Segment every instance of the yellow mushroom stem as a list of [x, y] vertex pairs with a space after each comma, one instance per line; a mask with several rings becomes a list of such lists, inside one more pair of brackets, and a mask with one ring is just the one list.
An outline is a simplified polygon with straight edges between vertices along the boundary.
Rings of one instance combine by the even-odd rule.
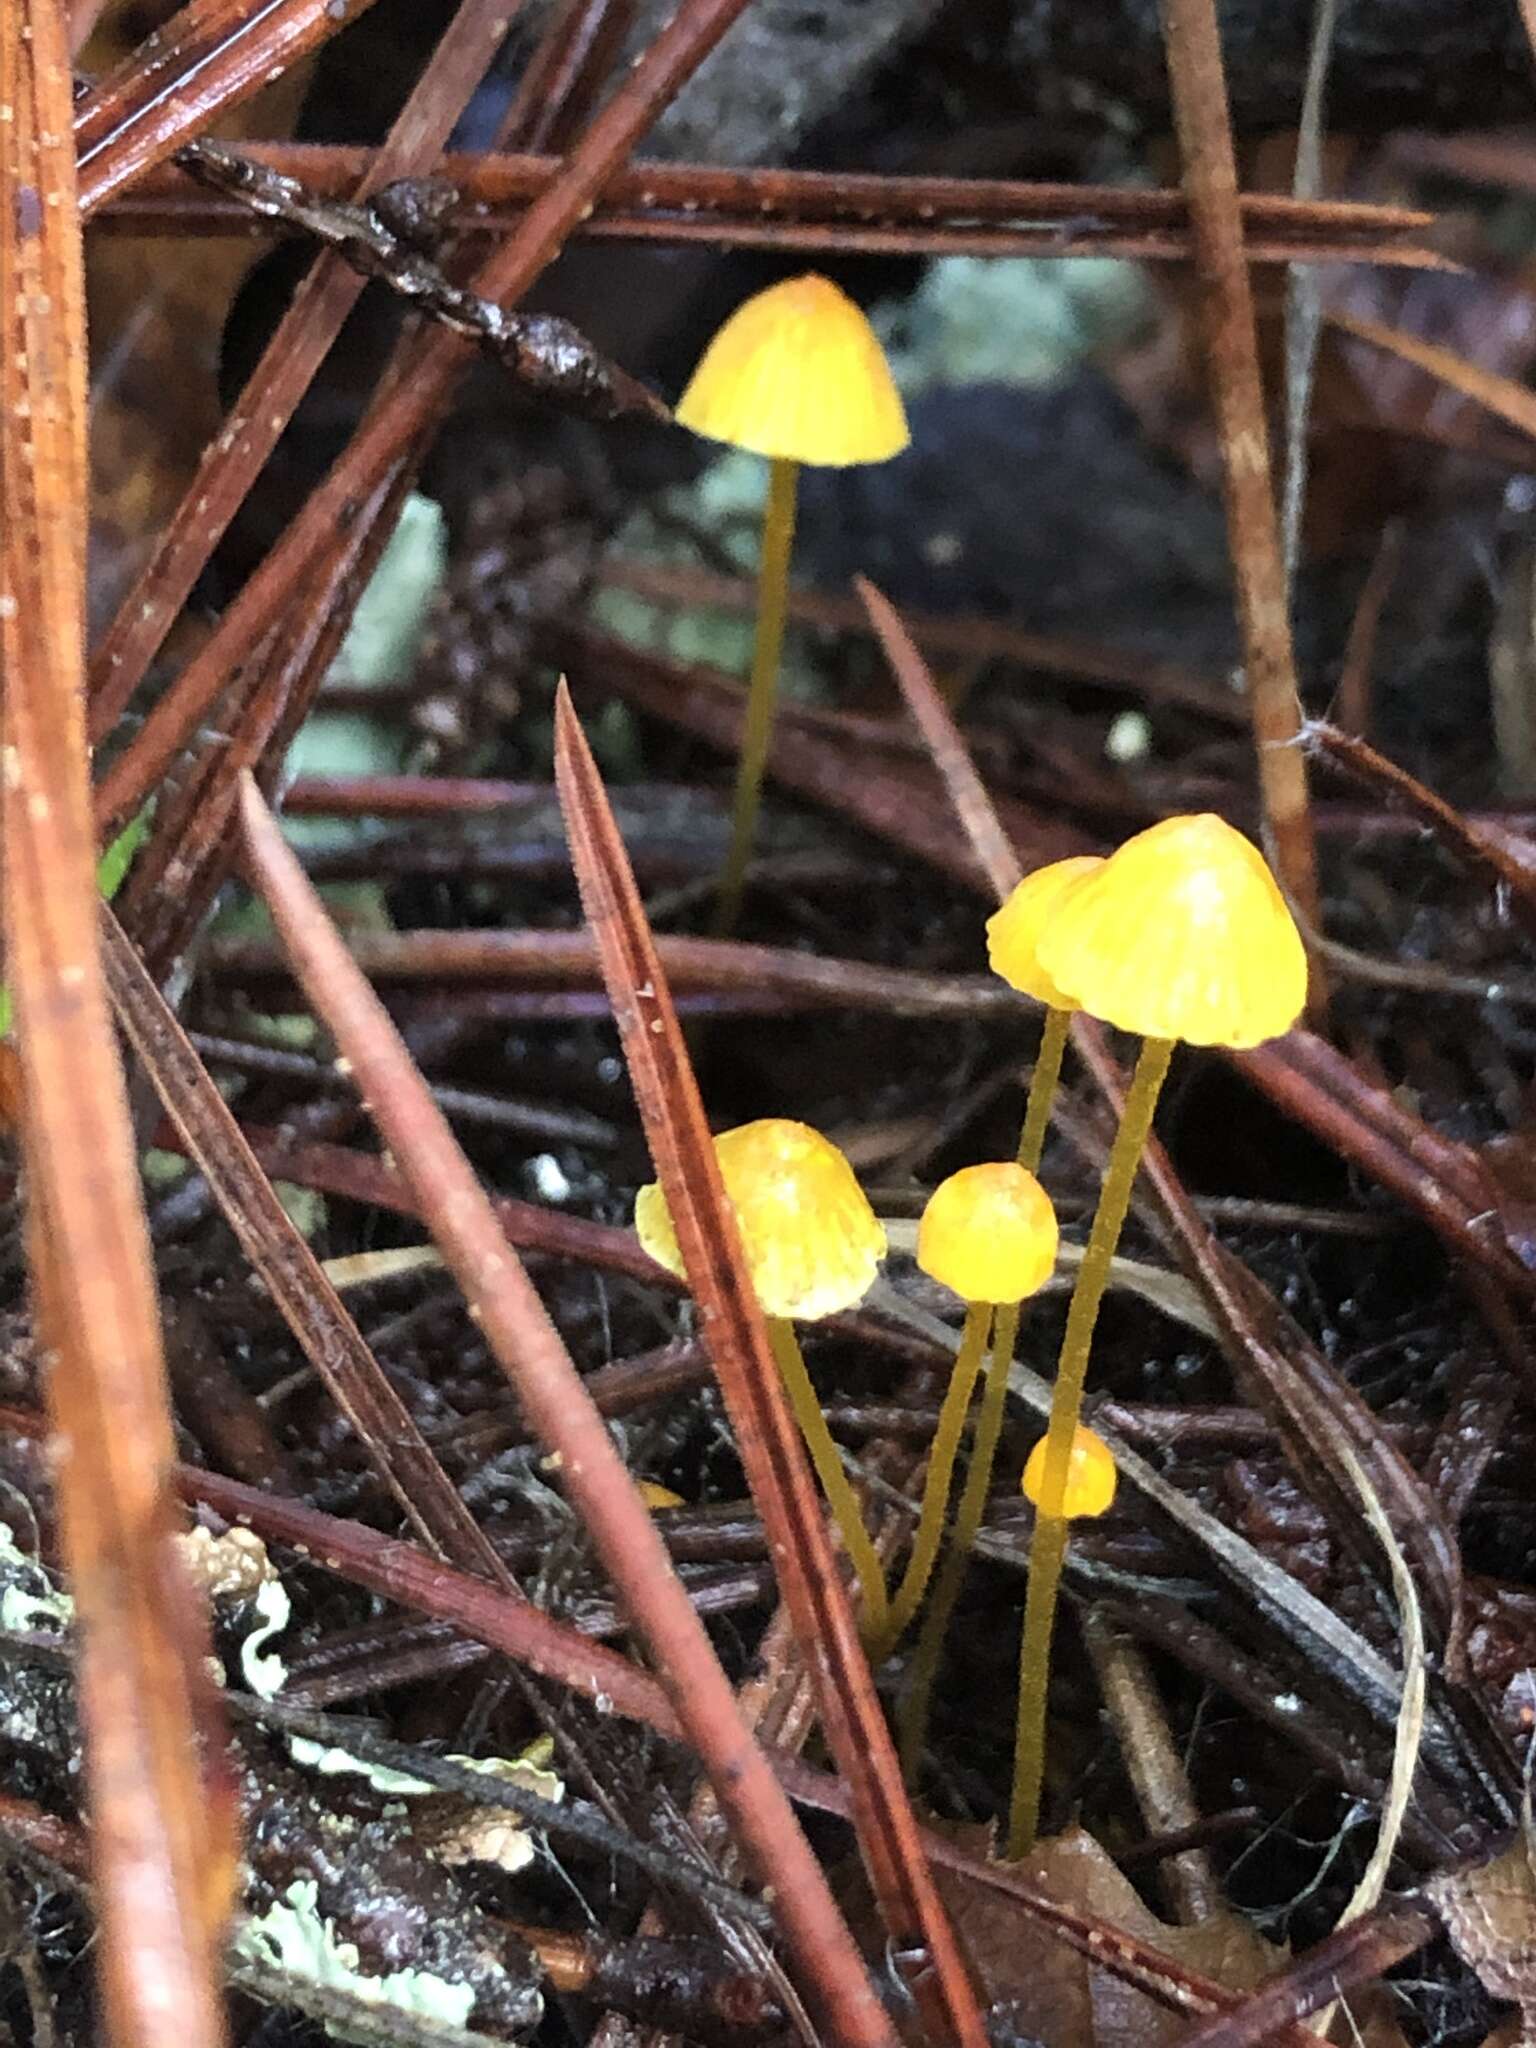
[[1173, 1040], [1149, 1038], [1143, 1042], [1107, 1165], [1091, 1230], [1072, 1295], [1053, 1388], [1040, 1497], [1031, 1543], [1024, 1623], [1008, 1854], [1015, 1859], [1028, 1854], [1038, 1831], [1043, 1772], [1050, 1647], [1067, 1538], [1067, 1520], [1062, 1513], [1095, 1326], [1173, 1047]]
[[[907, 1782], [915, 1782], [926, 1737], [933, 1688], [948, 1627], [986, 1507], [1005, 1413], [1008, 1377], [1023, 1307], [1015, 1302], [996, 1309], [989, 1363], [967, 1476], [944, 1563], [919, 1638], [911, 1680], [899, 1710], [899, 1750]], [[1031, 1173], [1039, 1168], [1070, 1026], [1070, 1011], [1048, 1005], [1028, 1092], [1017, 1161]], [[972, 1330], [974, 1309], [969, 1311], [951, 1385], [952, 1396]], [[929, 1469], [930, 1484], [938, 1451], [937, 1438]], [[924, 1532], [921, 1520], [912, 1558]], [[925, 1485], [923, 1512], [927, 1513], [928, 1489]], [[945, 1499], [952, 1476], [945, 1473]]]
[[799, 462], [773, 457], [770, 464], [761, 540], [754, 649], [734, 794], [729, 848], [721, 876], [714, 927], [717, 936], [730, 936], [739, 916], [746, 870], [753, 851], [763, 783], [773, 727], [787, 607], [789, 569], [795, 525]]
[[1035, 1064], [1031, 1077], [1017, 1157], [1019, 1163], [1032, 1173], [1038, 1171], [1057, 1088], [1070, 1026], [1071, 1013], [1065, 1009], [1049, 1005], [1046, 1012]]
[[886, 1628], [872, 1650], [872, 1663], [890, 1653], [921, 1606], [939, 1552], [952, 1480], [965, 1420], [984, 1358], [993, 1315], [992, 1304], [970, 1303], [967, 1308], [963, 1332], [931, 1446], [919, 1512], [919, 1520], [906, 1570], [892, 1599]]
[[780, 1318], [768, 1317], [767, 1326], [772, 1351], [809, 1454], [860, 1585], [863, 1598], [862, 1627], [867, 1641], [883, 1637], [888, 1622], [888, 1603], [883, 1570], [878, 1553], [864, 1525], [860, 1506], [824, 1417], [792, 1324]]

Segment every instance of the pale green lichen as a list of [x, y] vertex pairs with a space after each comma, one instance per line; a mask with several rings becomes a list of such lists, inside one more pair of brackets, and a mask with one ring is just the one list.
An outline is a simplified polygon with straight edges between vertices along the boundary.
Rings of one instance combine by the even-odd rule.
[[42, 1566], [17, 1546], [11, 1526], [0, 1523], [0, 1575], [16, 1574], [0, 1593], [0, 1631], [60, 1633], [71, 1626], [75, 1615], [72, 1597], [55, 1586]]
[[277, 1968], [288, 1976], [321, 1989], [340, 1992], [361, 2003], [388, 2008], [436, 2023], [463, 2027], [476, 2000], [473, 1988], [424, 1971], [406, 1970], [383, 1976], [369, 1976], [360, 1971], [361, 1956], [354, 1943], [339, 1938], [333, 1924], [318, 1913], [318, 1885], [309, 1877], [292, 1881], [283, 1895], [264, 1914], [246, 1919], [234, 1937], [236, 1956]]
[[898, 384], [907, 395], [933, 387], [1004, 383], [1039, 388], [1059, 381], [1105, 347], [1130, 336], [1147, 318], [1151, 291], [1139, 266], [1110, 258], [1084, 258], [1068, 262], [1033, 258], [1002, 260], [957, 255], [933, 263], [908, 301], [876, 309], [873, 321], [887, 349]]
[[[406, 499], [398, 523], [358, 603], [331, 672], [332, 679], [362, 689], [380, 688], [410, 675], [433, 598], [443, 582], [447, 564], [446, 521], [439, 505], [414, 492]], [[359, 712], [320, 711], [310, 716], [290, 747], [285, 766], [290, 774], [339, 777], [396, 773], [402, 763], [407, 734], [398, 715], [390, 713], [375, 719]], [[288, 837], [305, 846], [346, 844], [357, 836], [356, 824], [339, 819], [304, 818], [284, 821]]]

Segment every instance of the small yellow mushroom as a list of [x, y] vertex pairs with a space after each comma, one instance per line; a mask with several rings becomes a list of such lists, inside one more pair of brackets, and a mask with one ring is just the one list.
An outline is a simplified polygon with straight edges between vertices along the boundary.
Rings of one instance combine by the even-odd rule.
[[[885, 1233], [844, 1156], [832, 1142], [804, 1123], [770, 1117], [724, 1132], [713, 1141], [720, 1171], [734, 1212], [754, 1289], [767, 1316], [769, 1340], [807, 1448], [861, 1585], [866, 1634], [878, 1639], [886, 1626], [887, 1602], [883, 1570], [809, 1377], [791, 1319], [818, 1320], [854, 1306], [869, 1289], [886, 1249]], [[636, 1231], [645, 1250], [676, 1276], [686, 1278], [672, 1220], [659, 1182], [640, 1189], [635, 1208]]]
[[1096, 1320], [1175, 1041], [1246, 1049], [1288, 1032], [1303, 1011], [1308, 986], [1305, 949], [1283, 896], [1257, 848], [1218, 816], [1173, 817], [1134, 836], [1063, 895], [1038, 944], [1039, 968], [1084, 1011], [1143, 1039], [1109, 1158], [1062, 1338], [1041, 1468], [1028, 1583], [1009, 1850], [1014, 1857], [1027, 1853], [1036, 1837], [1043, 1772], [1048, 1660], [1066, 1538], [1065, 1502]]
[[882, 1649], [893, 1648], [922, 1603], [939, 1550], [961, 1435], [997, 1307], [1020, 1302], [1043, 1287], [1054, 1269], [1059, 1238], [1055, 1209], [1034, 1175], [1013, 1161], [983, 1163], [957, 1171], [935, 1189], [920, 1219], [916, 1252], [918, 1267], [967, 1302], [964, 1328], [931, 1447], [913, 1547], [903, 1579], [893, 1599]]
[[771, 462], [760, 559], [755, 645], [733, 808], [731, 843], [721, 881], [717, 930], [726, 934], [735, 924], [755, 831], [772, 728], [785, 619], [800, 465], [840, 467], [885, 461], [909, 445], [905, 413], [881, 345], [860, 308], [829, 279], [809, 273], [780, 282], [749, 299], [733, 313], [711, 341], [675, 410], [676, 421], [700, 435], [765, 456]]

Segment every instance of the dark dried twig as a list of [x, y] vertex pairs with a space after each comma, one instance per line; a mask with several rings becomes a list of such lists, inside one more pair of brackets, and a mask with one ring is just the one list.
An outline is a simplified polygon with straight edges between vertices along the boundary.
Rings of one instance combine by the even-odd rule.
[[[893, 1016], [998, 1016], [1020, 1011], [1019, 999], [994, 977], [929, 974], [744, 942], [675, 936], [658, 941], [664, 967], [680, 988], [693, 992], [755, 991], [772, 996], [786, 1008], [876, 1009]], [[437, 930], [358, 934], [353, 943], [354, 958], [371, 980], [396, 985], [426, 982], [447, 987], [462, 983], [531, 988], [601, 988], [599, 951], [588, 932], [539, 931]], [[211, 967], [242, 982], [283, 972], [281, 953], [267, 940], [211, 941], [207, 958]]]
[[362, 201], [324, 199], [254, 158], [202, 140], [179, 151], [177, 161], [201, 181], [234, 196], [256, 213], [332, 247], [364, 278], [379, 281], [450, 330], [473, 339], [533, 396], [602, 422], [634, 411], [665, 420], [671, 416], [658, 397], [597, 351], [570, 322], [551, 315], [513, 313], [448, 279], [435, 257], [452, 191], [443, 180], [396, 179]]

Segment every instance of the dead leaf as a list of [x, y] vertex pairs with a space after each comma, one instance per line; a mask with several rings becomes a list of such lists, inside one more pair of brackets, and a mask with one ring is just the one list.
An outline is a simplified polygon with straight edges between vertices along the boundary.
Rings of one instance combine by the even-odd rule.
[[1519, 2004], [1530, 2019], [1536, 2015], [1536, 1876], [1529, 1837], [1522, 1831], [1502, 1853], [1487, 1863], [1431, 1877], [1424, 1889], [1441, 1914], [1457, 1954], [1477, 1975], [1490, 1995]]
[[[935, 1869], [941, 1895], [961, 1933], [985, 1996], [996, 2008], [994, 2018], [1052, 2048], [1169, 2048], [1187, 2032], [1189, 2020], [1071, 1950], [1048, 1928], [1026, 1919], [1015, 1901], [952, 1869]], [[1014, 1869], [1067, 1906], [1118, 1929], [1231, 1990], [1248, 1991], [1285, 1964], [1288, 1952], [1271, 1944], [1236, 1913], [1221, 1913], [1191, 1927], [1176, 1927], [1157, 1919], [1100, 1844], [1085, 1830], [1073, 1829], [1044, 1841]]]

